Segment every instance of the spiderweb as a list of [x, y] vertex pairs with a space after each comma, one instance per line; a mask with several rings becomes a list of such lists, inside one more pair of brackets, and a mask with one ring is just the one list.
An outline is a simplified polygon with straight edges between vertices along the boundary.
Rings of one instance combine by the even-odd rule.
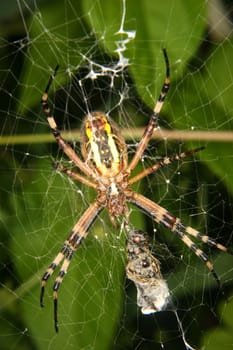
[[148, 233], [151, 238], [151, 251], [160, 262], [163, 275], [168, 284], [171, 300], [166, 310], [150, 315], [143, 315], [138, 307], [135, 286], [125, 277], [126, 255], [126, 235], [120, 223], [118, 228], [113, 227], [105, 211], [98, 217], [86, 240], [77, 251], [59, 292], [59, 333], [55, 334], [53, 324], [52, 276], [46, 288], [44, 310], [39, 308], [40, 278], [59, 250], [74, 224], [95, 197], [94, 191], [69, 179], [52, 168], [51, 164], [58, 160], [71, 169], [74, 165], [60, 152], [51, 135], [40, 105], [40, 100], [46, 84], [56, 65], [61, 65], [49, 95], [56, 122], [79, 155], [79, 128], [86, 113], [90, 110], [106, 111], [120, 127], [127, 142], [129, 158], [134, 154], [157, 98], [165, 76], [162, 48], [166, 47], [170, 61], [172, 85], [161, 114], [158, 129], [135, 171], [136, 173], [153, 164], [161, 157], [204, 145], [206, 149], [192, 157], [166, 168], [136, 184], [134, 189], [160, 204], [189, 225], [227, 246], [232, 246], [232, 197], [233, 193], [232, 164], [233, 157], [232, 106], [233, 73], [232, 68], [233, 39], [232, 34], [231, 2], [205, 1], [186, 2], [181, 0], [160, 3], [124, 0], [118, 2], [94, 1], [20, 1], [1, 4], [0, 24], [1, 28], [0, 56], [1, 78], [1, 185], [1, 319], [1, 349], [220, 349], [231, 349], [233, 345], [232, 318], [233, 272], [231, 256], [200, 245], [209, 256], [224, 287], [224, 295], [220, 293], [206, 266], [172, 233], [155, 224], [136, 208], [130, 207], [132, 226]]

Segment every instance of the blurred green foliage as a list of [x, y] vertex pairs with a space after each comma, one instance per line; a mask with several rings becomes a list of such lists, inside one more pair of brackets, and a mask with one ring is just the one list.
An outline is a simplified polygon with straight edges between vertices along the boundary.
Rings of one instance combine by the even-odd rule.
[[[1, 219], [1, 304], [0, 333], [3, 341], [0, 349], [161, 349], [162, 345], [167, 349], [185, 349], [173, 312], [147, 317], [137, 314], [135, 290], [124, 278], [125, 252], [125, 237], [119, 237], [119, 232], [111, 226], [106, 212], [99, 218], [86, 241], [76, 255], [61, 289], [59, 303], [60, 333], [55, 335], [53, 327], [53, 310], [50, 280], [45, 294], [45, 308], [40, 311], [39, 302], [40, 277], [59, 249], [71, 227], [94, 196], [92, 192], [61, 177], [51, 167], [51, 157], [60, 157], [56, 145], [41, 144], [1, 145], [0, 215]], [[146, 125], [150, 109], [154, 104], [164, 79], [164, 64], [161, 49], [166, 46], [169, 55], [172, 83], [160, 120], [160, 125], [175, 129], [196, 129], [212, 131], [232, 131], [233, 47], [232, 37], [217, 44], [209, 37], [206, 2], [202, 0], [193, 2], [181, 0], [161, 2], [128, 0], [123, 30], [136, 31], [136, 37], [127, 44], [124, 54], [130, 62], [126, 75], [136, 95], [123, 105], [127, 113], [134, 115], [133, 125]], [[113, 62], [117, 59], [116, 48], [116, 35], [123, 17], [123, 2], [117, 1], [38, 1], [6, 2], [0, 5], [0, 19], [1, 41], [0, 47], [1, 103], [1, 135], [33, 134], [49, 131], [41, 112], [39, 102], [50, 73], [59, 62], [61, 71], [53, 85], [54, 90], [59, 87], [56, 110], [59, 121], [63, 124], [66, 106], [62, 99], [67, 75], [84, 66], [85, 56], [107, 66], [107, 59]], [[181, 179], [168, 169], [160, 176], [151, 176], [135, 188], [172, 211], [194, 227], [202, 229], [214, 238], [221, 237], [223, 244], [231, 244], [233, 179], [232, 171], [233, 143], [204, 143], [208, 148], [198, 156], [202, 161], [188, 162], [176, 169], [182, 172]], [[206, 349], [229, 349], [228, 345], [233, 343], [231, 327], [232, 307], [219, 297], [219, 304], [215, 305], [216, 288], [210, 277], [203, 281], [203, 275], [208, 274], [203, 264], [184, 250], [181, 242], [175, 241], [171, 234], [161, 229], [156, 238], [162, 247], [166, 241], [172, 252], [165, 251], [164, 266], [175, 303], [179, 307], [187, 338], [196, 345], [204, 344]], [[232, 258], [221, 254], [213, 258], [217, 272], [226, 283], [226, 294], [232, 295]], [[147, 158], [179, 151], [181, 145], [152, 142]], [[132, 212], [133, 225], [151, 232], [155, 226], [136, 210]], [[79, 110], [68, 109], [69, 126], [79, 126], [85, 105], [78, 99]], [[91, 103], [96, 108], [106, 108], [105, 93], [101, 98], [97, 94]], [[186, 150], [201, 144], [197, 140], [185, 145]], [[173, 186], [168, 189], [164, 178], [172, 177]], [[214, 312], [214, 305], [222, 320], [220, 326]], [[197, 215], [200, 210], [208, 215]], [[88, 97], [88, 85], [84, 86]], [[183, 261], [179, 258], [184, 253]]]

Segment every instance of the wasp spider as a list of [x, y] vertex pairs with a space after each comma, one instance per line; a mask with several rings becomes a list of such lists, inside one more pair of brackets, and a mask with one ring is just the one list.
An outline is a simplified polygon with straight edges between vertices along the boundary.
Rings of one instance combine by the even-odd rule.
[[200, 148], [177, 154], [171, 157], [166, 157], [131, 178], [130, 175], [142, 157], [154, 130], [158, 125], [158, 118], [170, 85], [169, 63], [165, 48], [163, 52], [166, 66], [166, 77], [156, 104], [132, 160], [128, 163], [127, 149], [125, 141], [121, 135], [120, 130], [110, 117], [104, 113], [99, 111], [91, 112], [84, 118], [81, 133], [81, 149], [83, 160], [78, 156], [74, 150], [63, 138], [59, 130], [48, 102], [48, 91], [57, 71], [58, 65], [50, 78], [42, 98], [41, 103], [49, 125], [58, 145], [81, 173], [77, 172], [65, 167], [61, 164], [56, 165], [57, 169], [71, 178], [96, 190], [97, 194], [96, 198], [84, 212], [75, 224], [59, 252], [42, 277], [40, 303], [43, 307], [44, 292], [47, 281], [59, 264], [62, 265], [53, 285], [54, 315], [55, 330], [58, 331], [57, 307], [58, 293], [59, 288], [67, 271], [72, 258], [75, 252], [87, 235], [96, 218], [104, 208], [108, 209], [110, 218], [113, 224], [118, 216], [123, 216], [127, 224], [130, 218], [127, 203], [131, 203], [143, 211], [157, 223], [164, 226], [183, 241], [206, 265], [220, 286], [220, 281], [207, 256], [202, 250], [198, 248], [192, 240], [193, 237], [202, 241], [223, 251], [227, 251], [227, 247], [215, 242], [210, 238], [191, 227], [186, 225], [164, 208], [142, 195], [132, 190], [131, 185], [148, 175], [153, 173], [162, 167], [170, 164], [174, 161], [182, 159], [197, 152]]

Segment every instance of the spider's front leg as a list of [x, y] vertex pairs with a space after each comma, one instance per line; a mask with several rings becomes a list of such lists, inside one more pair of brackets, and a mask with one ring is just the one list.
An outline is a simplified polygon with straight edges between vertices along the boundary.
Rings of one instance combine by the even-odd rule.
[[164, 58], [166, 66], [166, 75], [165, 80], [160, 93], [157, 103], [156, 103], [151, 117], [149, 123], [145, 129], [144, 133], [142, 137], [141, 141], [140, 141], [135, 154], [132, 160], [128, 166], [126, 170], [127, 173], [130, 174], [134, 168], [135, 168], [142, 156], [144, 151], [146, 148], [150, 140], [154, 130], [157, 125], [158, 121], [158, 116], [161, 110], [170, 86], [170, 71], [169, 62], [167, 54], [166, 49], [163, 49]]
[[48, 101], [48, 93], [51, 85], [54, 79], [59, 68], [58, 64], [55, 69], [53, 74], [51, 75], [45, 90], [42, 96], [41, 101], [42, 108], [47, 120], [55, 139], [59, 146], [67, 156], [82, 172], [88, 176], [93, 179], [95, 179], [95, 175], [94, 174], [91, 170], [80, 158], [72, 148], [63, 138], [54, 118], [53, 114]]
[[53, 273], [57, 266], [63, 261], [61, 268], [53, 286], [54, 312], [54, 323], [56, 332], [58, 332], [58, 320], [57, 316], [58, 302], [58, 291], [65, 275], [67, 272], [70, 263], [74, 253], [87, 235], [89, 229], [100, 212], [103, 208], [98, 201], [94, 201], [89, 207], [75, 225], [72, 230], [70, 235], [64, 244], [61, 250], [55, 258], [52, 263], [44, 274], [41, 283], [40, 304], [43, 308], [43, 303], [45, 287], [48, 279]]

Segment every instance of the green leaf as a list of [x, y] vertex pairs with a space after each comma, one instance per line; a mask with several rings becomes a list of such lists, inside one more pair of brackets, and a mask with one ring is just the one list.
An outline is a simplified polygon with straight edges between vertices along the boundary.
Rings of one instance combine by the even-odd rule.
[[65, 70], [69, 77], [78, 65], [79, 66], [83, 59], [80, 53], [85, 47], [88, 50], [93, 43], [90, 36], [85, 40], [86, 33], [84, 24], [78, 19], [81, 15], [79, 3], [75, 2], [73, 5], [54, 0], [43, 4], [38, 11], [35, 11], [29, 21], [28, 42], [26, 42], [27, 52], [24, 63], [23, 72], [21, 78], [21, 91], [19, 111], [22, 113], [29, 111], [34, 105], [39, 105], [40, 100], [49, 78], [49, 71], [51, 75], [58, 63], [61, 67], [60, 72], [57, 76], [55, 84], [64, 84], [66, 79], [65, 75], [60, 73]]
[[[231, 102], [232, 96], [232, 81], [233, 71], [231, 63], [230, 65], [232, 54], [232, 44], [227, 40], [222, 44], [214, 48], [205, 63], [203, 69], [198, 69], [188, 74], [180, 81], [176, 90], [171, 92], [168, 96], [167, 116], [172, 123], [171, 126], [177, 129], [198, 130], [210, 132], [213, 131], [231, 131], [233, 128], [233, 123]], [[233, 150], [233, 142], [217, 142], [203, 142], [202, 145], [206, 145], [206, 150], [200, 153], [200, 157], [214, 174], [224, 182], [229, 190], [233, 193], [233, 183], [232, 166], [231, 162]], [[193, 142], [185, 147], [194, 147]]]
[[[196, 70], [188, 69], [192, 59], [197, 59], [201, 53], [197, 53], [203, 41], [206, 27], [206, 3], [201, 0], [193, 2], [180, 1], [156, 3], [152, 1], [126, 1], [126, 16], [123, 23], [123, 1], [90, 1], [68, 2], [52, 0], [37, 3], [39, 9], [26, 21], [28, 43], [23, 39], [21, 51], [25, 58], [21, 77], [17, 79], [22, 89], [17, 99], [19, 110], [25, 122], [27, 112], [31, 116], [39, 102], [49, 76], [58, 62], [62, 66], [54, 85], [65, 85], [65, 75], [69, 76], [82, 66], [84, 53], [89, 58], [96, 54], [103, 58], [103, 68], [106, 63], [105, 52], [119, 58], [118, 45], [127, 44], [123, 56], [129, 59], [129, 69], [139, 95], [148, 106], [153, 107], [164, 79], [164, 64], [161, 48], [166, 46], [170, 60], [172, 85], [159, 121], [168, 123], [170, 127], [179, 129], [194, 128], [202, 130], [232, 130], [231, 92], [232, 84], [232, 43], [230, 39], [209, 51], [207, 60], [202, 62]], [[14, 266], [13, 276], [18, 278], [16, 291], [11, 284], [4, 285], [3, 302], [7, 313], [13, 309], [13, 301], [19, 301], [15, 307], [17, 316], [6, 325], [7, 314], [3, 316], [4, 334], [13, 334], [8, 348], [18, 345], [19, 337], [29, 339], [37, 349], [52, 348], [80, 348], [109, 349], [116, 338], [115, 330], [119, 328], [119, 320], [123, 303], [123, 281], [125, 261], [125, 238], [119, 236], [109, 223], [107, 214], [103, 212], [94, 225], [85, 242], [75, 255], [59, 292], [59, 312], [60, 334], [54, 334], [52, 286], [57, 270], [49, 280], [45, 296], [45, 307], [42, 311], [39, 306], [40, 279], [43, 273], [56, 255], [74, 224], [93, 198], [93, 194], [71, 184], [61, 176], [54, 177], [48, 161], [42, 161], [38, 147], [36, 152], [32, 152], [36, 165], [28, 163], [28, 168], [34, 172], [22, 173], [18, 168], [24, 165], [23, 160], [10, 166], [16, 173], [8, 190], [4, 189], [2, 198], [4, 210], [10, 196], [12, 205], [7, 219], [3, 214], [4, 225], [12, 241], [9, 250]], [[212, 173], [224, 182], [232, 194], [232, 144], [207, 143], [207, 150], [201, 153], [201, 157]], [[180, 298], [194, 288], [203, 295], [203, 288], [212, 284], [186, 275], [193, 269], [203, 277], [200, 264], [191, 265], [196, 258], [188, 261], [190, 271], [178, 256], [182, 271], [170, 278], [173, 295]], [[149, 177], [145, 190], [151, 196], [163, 194], [163, 182], [173, 207], [177, 205], [176, 212], [181, 212], [184, 208], [174, 200], [178, 188], [175, 184], [173, 195], [163, 179], [158, 181], [156, 189], [152, 187], [153, 178]], [[145, 228], [144, 216], [133, 210], [132, 221], [136, 228]], [[26, 155], [28, 148], [9, 148], [14, 156]], [[15, 111], [9, 106], [3, 108], [4, 116], [15, 117]], [[190, 182], [196, 181], [197, 176], [190, 171]], [[118, 33], [122, 22], [125, 33]], [[217, 271], [224, 273], [224, 262]], [[209, 184], [209, 172], [204, 177]], [[140, 185], [135, 188], [144, 194]], [[17, 187], [15, 177], [20, 176]], [[8, 247], [8, 243], [3, 242], [3, 248]], [[144, 125], [149, 120], [143, 117]], [[133, 40], [133, 30], [137, 34]], [[145, 167], [141, 163], [138, 170]], [[150, 154], [152, 160], [156, 155]], [[231, 271], [229, 264], [226, 270]], [[178, 200], [182, 199], [178, 192]], [[4, 65], [4, 72], [8, 71]]]
[[[91, 11], [91, 16], [87, 17], [91, 26], [100, 39], [104, 49], [116, 55], [117, 45], [126, 45], [124, 56], [129, 59], [130, 65], [130, 71], [132, 75], [138, 91], [141, 97], [148, 105], [153, 106], [154, 101], [154, 96], [157, 96], [164, 80], [165, 71], [162, 52], [163, 46], [167, 49], [171, 63], [172, 71], [172, 75], [180, 76], [185, 68], [187, 63], [194, 54], [199, 46], [203, 36], [206, 25], [206, 4], [201, 0], [190, 2], [179, 0], [172, 3], [168, 1], [161, 3], [149, 0], [143, 1], [141, 0], [136, 3], [132, 0], [126, 2], [126, 11], [124, 20], [123, 14], [124, 10], [123, 5], [124, 2], [107, 2], [103, 0], [97, 2], [87, 1], [82, 2], [84, 9]], [[136, 35], [135, 39], [131, 39], [132, 31], [135, 31]], [[125, 33], [119, 32], [121, 22]]]
[[232, 326], [233, 304], [233, 300], [230, 300], [227, 304], [223, 303], [218, 307], [217, 313], [221, 319], [221, 323], [220, 327], [216, 327], [211, 329], [212, 330], [206, 331], [203, 335], [203, 343], [205, 347], [206, 350], [212, 350], [225, 349], [223, 350], [231, 349], [232, 345]]

